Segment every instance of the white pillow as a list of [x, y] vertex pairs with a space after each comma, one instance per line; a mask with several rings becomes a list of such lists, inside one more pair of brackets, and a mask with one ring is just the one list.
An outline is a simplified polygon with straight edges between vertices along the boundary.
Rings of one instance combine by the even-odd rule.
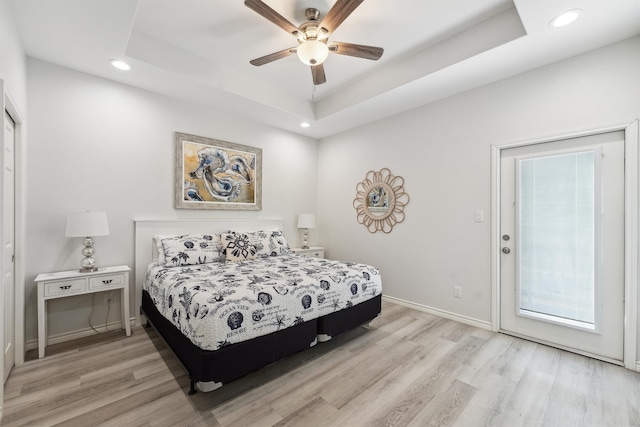
[[[161, 235], [157, 235], [155, 236], [154, 236], [153, 240], [155, 244], [157, 259], [157, 261], [161, 262], [165, 262], [164, 250], [163, 247], [162, 243], [162, 239], [171, 237], [173, 236]], [[154, 257], [155, 261], [156, 257]]]

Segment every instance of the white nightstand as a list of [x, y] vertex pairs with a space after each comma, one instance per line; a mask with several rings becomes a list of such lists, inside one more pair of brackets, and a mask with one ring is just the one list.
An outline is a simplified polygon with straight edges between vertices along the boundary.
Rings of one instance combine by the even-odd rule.
[[291, 248], [292, 252], [298, 255], [304, 256], [307, 257], [324, 258], [324, 252], [325, 248], [323, 247], [311, 247], [307, 249], [297, 248]]
[[127, 336], [131, 335], [129, 304], [129, 266], [123, 265], [119, 266], [100, 268], [96, 272], [81, 273], [77, 270], [52, 273], [40, 274], [35, 279], [38, 289], [38, 342], [39, 358], [44, 357], [47, 343], [47, 301], [53, 299], [119, 289], [121, 290], [121, 312], [122, 322]]

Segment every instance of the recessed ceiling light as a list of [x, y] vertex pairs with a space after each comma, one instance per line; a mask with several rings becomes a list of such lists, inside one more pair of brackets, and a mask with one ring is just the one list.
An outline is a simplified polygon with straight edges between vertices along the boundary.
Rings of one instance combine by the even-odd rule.
[[301, 127], [306, 128], [310, 127], [310, 123], [306, 122], [302, 122], [300, 125]]
[[111, 59], [110, 61], [112, 65], [116, 68], [120, 70], [128, 71], [131, 67], [126, 63], [120, 60], [115, 59]]
[[573, 10], [566, 11], [557, 16], [551, 20], [550, 25], [556, 28], [563, 27], [572, 23], [577, 19], [582, 11], [579, 9], [571, 9]]

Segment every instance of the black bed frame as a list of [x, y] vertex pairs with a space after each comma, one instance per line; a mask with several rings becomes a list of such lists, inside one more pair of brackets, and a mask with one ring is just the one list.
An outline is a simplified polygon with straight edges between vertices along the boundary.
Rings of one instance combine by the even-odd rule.
[[318, 335], [334, 337], [341, 333], [369, 322], [381, 313], [381, 295], [348, 308], [263, 336], [257, 337], [247, 341], [230, 345], [214, 351], [204, 350], [197, 347], [157, 310], [146, 290], [142, 294], [141, 312], [145, 315], [147, 322], [155, 328], [184, 367], [190, 378], [189, 396], [196, 393], [195, 382], [213, 382], [225, 384], [260, 368], [314, 345]]

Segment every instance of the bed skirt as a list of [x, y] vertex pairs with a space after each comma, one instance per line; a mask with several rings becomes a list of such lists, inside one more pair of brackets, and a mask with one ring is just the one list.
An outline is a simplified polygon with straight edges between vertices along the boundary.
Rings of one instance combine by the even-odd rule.
[[151, 325], [156, 329], [186, 370], [192, 382], [213, 382], [226, 384], [262, 367], [312, 346], [317, 342], [318, 335], [333, 337], [345, 331], [369, 322], [381, 313], [381, 295], [352, 307], [263, 336], [257, 337], [250, 340], [230, 345], [214, 351], [199, 349], [157, 310], [145, 289], [142, 298], [142, 311]]

